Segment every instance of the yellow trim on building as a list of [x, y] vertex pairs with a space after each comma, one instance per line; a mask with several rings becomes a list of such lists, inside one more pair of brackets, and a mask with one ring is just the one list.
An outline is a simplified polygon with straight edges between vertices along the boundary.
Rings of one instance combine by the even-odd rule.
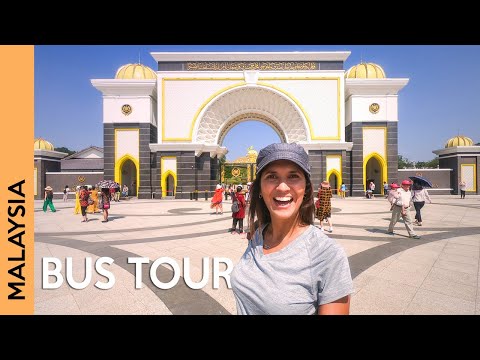
[[[139, 128], [116, 128], [114, 132], [114, 180], [122, 186], [121, 168], [124, 162], [128, 159], [132, 160], [136, 167], [136, 193], [138, 198], [138, 189], [140, 185], [140, 164], [139, 159], [136, 159], [133, 155], [129, 154], [124, 154], [121, 158], [117, 160], [117, 132], [122, 131], [137, 131], [139, 144], [140, 144], [139, 132]], [[128, 187], [131, 184], [127, 184]], [[140, 149], [137, 150], [140, 152]]]
[[177, 157], [175, 156], [162, 156], [161, 159], [161, 174], [160, 185], [162, 189], [162, 197], [166, 197], [166, 179], [169, 174], [173, 175], [174, 181], [174, 187], [175, 187], [174, 191], [176, 194], [177, 180], [177, 175], [175, 171], [169, 170], [164, 171], [165, 166], [164, 165], [164, 160], [167, 159], [175, 159], [176, 161]]
[[[330, 177], [333, 173], [337, 178], [337, 185], [338, 187], [336, 188], [337, 192], [336, 193], [338, 194], [343, 180], [342, 177], [341, 173], [340, 173], [335, 169], [331, 169], [327, 174], [326, 179], [328, 182]], [[330, 186], [332, 185], [331, 183]]]
[[343, 180], [342, 173], [342, 155], [327, 155], [326, 158], [326, 162], [328, 165], [328, 158], [339, 158], [340, 162], [340, 169], [333, 168], [329, 170], [327, 169], [327, 173], [326, 180], [328, 181], [329, 178], [332, 173], [336, 175], [337, 177], [337, 181], [340, 187]]
[[[340, 108], [340, 94], [341, 96], [340, 87], [340, 77], [259, 77], [259, 83], [257, 84], [273, 88], [276, 90], [281, 92], [290, 98], [299, 108], [302, 112], [306, 119], [309, 127], [311, 140], [341, 140], [341, 135]], [[305, 109], [301, 105], [299, 101], [292, 95], [286, 91], [277, 87], [273, 85], [262, 82], [260, 80], [337, 80], [337, 137], [317, 137], [313, 136], [312, 122]]]
[[[114, 171], [115, 181], [120, 184], [121, 187], [123, 187], [121, 172], [121, 169], [126, 160], [131, 160], [134, 164], [136, 167], [136, 193], [138, 198], [138, 189], [140, 185], [140, 166], [139, 161], [135, 159], [132, 155], [128, 154], [125, 154], [122, 158], [117, 161], [115, 161], [115, 169]], [[131, 184], [127, 184], [128, 188]]]
[[[162, 78], [162, 141], [192, 141], [192, 138], [195, 125], [198, 116], [206, 105], [214, 98], [224, 92], [232, 88], [242, 86], [246, 84], [243, 77], [237, 78]], [[191, 123], [190, 128], [189, 137], [183, 138], [166, 138], [165, 135], [165, 81], [193, 81], [191, 80], [206, 81], [210, 80], [225, 81], [242, 81], [238, 84], [234, 84], [220, 90], [216, 92], [212, 95], [208, 97], [206, 101], [204, 101], [195, 114]]]
[[363, 127], [362, 130], [362, 134], [363, 144], [365, 144], [365, 130], [376, 129], [383, 129], [384, 131], [384, 153], [386, 157], [388, 153], [387, 148], [387, 127], [383, 126], [369, 126], [367, 127]]
[[169, 170], [166, 171], [166, 172], [162, 174], [161, 182], [162, 190], [162, 197], [163, 197], [167, 196], [166, 191], [166, 180], [169, 175], [173, 175], [172, 176], [174, 180], [174, 194], [176, 194], [177, 181], [177, 177], [175, 173], [173, 171]]
[[381, 184], [377, 185], [378, 186], [382, 185], [381, 186], [381, 194], [385, 194], [383, 192], [383, 183], [385, 180], [388, 184], [388, 172], [387, 163], [383, 157], [379, 154], [377, 152], [373, 152], [368, 155], [369, 156], [364, 157], [363, 166], [363, 181], [364, 191], [366, 191], [366, 164], [367, 166], [369, 160], [374, 157], [375, 158], [379, 161], [382, 170], [381, 179]]
[[477, 190], [477, 181], [476, 164], [460, 164], [461, 166], [460, 174], [461, 180], [465, 180], [463, 177], [463, 168], [466, 167], [473, 167], [473, 189], [468, 189], [467, 187], [466, 191], [471, 191], [476, 192]]
[[[162, 83], [161, 88], [162, 94], [162, 141], [172, 142], [177, 141], [192, 141], [193, 133], [198, 117], [204, 108], [217, 96], [233, 88], [247, 85], [244, 78], [198, 78], [162, 78]], [[311, 140], [341, 140], [341, 118], [340, 114], [341, 108], [340, 99], [341, 95], [340, 86], [340, 77], [259, 77], [257, 84], [274, 89], [282, 93], [292, 100], [298, 107], [303, 114], [309, 127]], [[225, 81], [241, 81], [241, 83], [228, 86], [216, 92], [205, 100], [195, 114], [190, 125], [189, 137], [183, 138], [169, 138], [165, 137], [165, 81], [191, 81], [193, 80], [202, 81], [210, 80]], [[337, 137], [317, 137], [313, 136], [313, 132], [312, 123], [310, 118], [300, 103], [293, 95], [282, 89], [274, 85], [262, 82], [260, 80], [337, 80]]]
[[[383, 183], [385, 180], [388, 184], [388, 163], [386, 159], [382, 156], [376, 152], [374, 152], [364, 157], [363, 168], [364, 189], [366, 192], [366, 165], [371, 157], [376, 157], [379, 161], [382, 168], [382, 173], [381, 186], [381, 194], [384, 194]], [[384, 129], [384, 153], [386, 158], [388, 156], [387, 137], [387, 126], [371, 126], [362, 128], [362, 134], [363, 144], [365, 144], [365, 130], [374, 129]], [[363, 149], [362, 154], [363, 156]]]

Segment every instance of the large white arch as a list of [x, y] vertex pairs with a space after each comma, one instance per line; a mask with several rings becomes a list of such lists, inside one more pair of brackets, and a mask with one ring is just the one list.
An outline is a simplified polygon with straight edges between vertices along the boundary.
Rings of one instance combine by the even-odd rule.
[[203, 110], [195, 127], [193, 138], [193, 142], [197, 143], [221, 145], [226, 134], [231, 128], [242, 121], [257, 120], [270, 125], [279, 135], [283, 142], [304, 142], [310, 140], [306, 118], [294, 101], [285, 94], [275, 89], [255, 84], [250, 84], [227, 90], [211, 100]]

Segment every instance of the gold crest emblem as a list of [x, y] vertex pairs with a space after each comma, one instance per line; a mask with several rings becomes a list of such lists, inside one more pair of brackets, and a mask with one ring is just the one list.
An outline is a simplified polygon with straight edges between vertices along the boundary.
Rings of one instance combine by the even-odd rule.
[[236, 167], [234, 168], [233, 168], [231, 172], [232, 176], [236, 177], [240, 176], [240, 169]]
[[123, 114], [128, 116], [128, 115], [132, 113], [132, 109], [131, 105], [127, 104], [126, 104], [122, 106], [121, 110]]
[[380, 108], [380, 105], [377, 103], [372, 103], [369, 107], [369, 111], [374, 114], [378, 113]]
[[81, 183], [85, 182], [85, 177], [83, 176], [78, 176], [78, 181]]

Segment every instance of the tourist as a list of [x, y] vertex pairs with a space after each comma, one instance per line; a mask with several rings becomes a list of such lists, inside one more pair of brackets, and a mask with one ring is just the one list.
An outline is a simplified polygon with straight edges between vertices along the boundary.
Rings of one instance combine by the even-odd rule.
[[349, 314], [350, 295], [354, 290], [348, 259], [342, 247], [314, 226], [314, 211], [313, 190], [310, 178], [311, 173], [307, 154], [301, 145], [293, 143], [270, 144], [260, 151], [257, 160], [256, 178], [252, 186], [249, 214], [250, 229], [253, 235], [244, 254], [234, 268], [231, 278], [231, 282], [237, 306], [237, 314]]

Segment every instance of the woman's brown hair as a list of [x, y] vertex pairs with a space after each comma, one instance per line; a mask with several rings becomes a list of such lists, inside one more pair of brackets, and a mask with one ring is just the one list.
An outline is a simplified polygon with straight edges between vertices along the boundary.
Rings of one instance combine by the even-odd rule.
[[[263, 225], [271, 222], [271, 218], [270, 213], [264, 201], [264, 199], [259, 197], [261, 190], [261, 178], [262, 174], [265, 169], [262, 170], [256, 177], [251, 187], [249, 211], [249, 239], [253, 239], [253, 236], [257, 228], [261, 228]], [[299, 223], [303, 225], [312, 225], [314, 222], [314, 209], [315, 211], [314, 203], [313, 188], [310, 177], [303, 171], [306, 181], [305, 195], [299, 210]]]

